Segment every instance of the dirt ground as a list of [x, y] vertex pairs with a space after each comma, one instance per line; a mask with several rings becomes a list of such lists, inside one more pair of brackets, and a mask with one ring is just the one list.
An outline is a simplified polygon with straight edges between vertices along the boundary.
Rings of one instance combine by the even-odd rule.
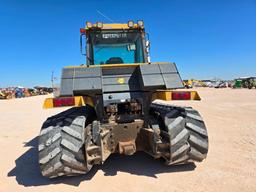
[[60, 178], [52, 180], [46, 179], [41, 176], [37, 162], [37, 137], [42, 123], [49, 116], [57, 113], [63, 109], [42, 110], [42, 103], [46, 96], [39, 96], [21, 99], [5, 100], [0, 100], [0, 192], [13, 191], [48, 191], [101, 191], [101, 190], [114, 192], [117, 191], [152, 191], [156, 192], [165, 191], [194, 191], [198, 192], [205, 191], [209, 192], [214, 191], [251, 192], [256, 191], [256, 90], [237, 89], [239, 90], [202, 88], [198, 89], [203, 101], [183, 102], [176, 102], [175, 105], [189, 105], [194, 107], [199, 110], [205, 121], [207, 126], [210, 140], [208, 157], [204, 162], [193, 165], [170, 167], [164, 165], [162, 161], [154, 159], [143, 153], [138, 153], [133, 156], [112, 155], [103, 165], [95, 166], [88, 175], [70, 178]]

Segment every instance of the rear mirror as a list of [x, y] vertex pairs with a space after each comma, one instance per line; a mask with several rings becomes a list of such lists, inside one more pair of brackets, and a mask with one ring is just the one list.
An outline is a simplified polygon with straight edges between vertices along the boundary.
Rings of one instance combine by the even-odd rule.
[[147, 62], [150, 63], [151, 63], [150, 54], [150, 46], [149, 35], [150, 34], [146, 33], [146, 38], [145, 47], [145, 51], [147, 55]]
[[86, 55], [86, 36], [83, 34], [81, 34], [80, 37], [80, 51], [82, 55]]

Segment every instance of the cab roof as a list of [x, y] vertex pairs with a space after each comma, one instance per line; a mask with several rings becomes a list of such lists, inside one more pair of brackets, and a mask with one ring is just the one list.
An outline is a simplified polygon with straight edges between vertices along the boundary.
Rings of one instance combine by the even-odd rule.
[[125, 30], [132, 29], [144, 30], [144, 22], [142, 20], [138, 20], [137, 23], [133, 22], [134, 21], [129, 21], [126, 23], [108, 23], [98, 22], [94, 23], [94, 24], [90, 22], [86, 22], [86, 24], [85, 28], [81, 28], [80, 31], [82, 34], [85, 33], [86, 33], [92, 30], [122, 30], [127, 29]]
[[[138, 25], [139, 24], [134, 24], [134, 26], [132, 27], [128, 27], [127, 23], [110, 23], [112, 24], [108, 23], [103, 23], [103, 27], [100, 29], [126, 29], [135, 28], [139, 28]], [[91, 28], [97, 28], [97, 24], [93, 24], [93, 27]], [[88, 30], [89, 29], [86, 25], [86, 29]]]

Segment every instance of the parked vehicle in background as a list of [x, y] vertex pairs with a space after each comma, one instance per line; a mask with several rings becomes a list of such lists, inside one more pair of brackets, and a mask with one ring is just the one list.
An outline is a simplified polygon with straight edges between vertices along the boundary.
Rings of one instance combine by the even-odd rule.
[[242, 77], [235, 79], [235, 81], [233, 87], [234, 88], [247, 88], [249, 89], [256, 88], [256, 77]]

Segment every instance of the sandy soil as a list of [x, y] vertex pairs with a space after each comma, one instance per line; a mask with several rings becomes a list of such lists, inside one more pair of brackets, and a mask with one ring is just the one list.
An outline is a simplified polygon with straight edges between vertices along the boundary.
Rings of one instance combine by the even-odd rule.
[[204, 162], [193, 165], [186, 166], [170, 167], [165, 166], [162, 161], [152, 159], [151, 157], [143, 153], [138, 153], [133, 156], [127, 156], [113, 155], [106, 161], [104, 165], [95, 166], [88, 175], [78, 177], [49, 180], [41, 176], [37, 162], [37, 138], [42, 122], [49, 116], [57, 113], [63, 109], [42, 110], [41, 106], [43, 101], [46, 96], [38, 96], [29, 98], [10, 100], [0, 100], [0, 192], [13, 191], [70, 191], [99, 191], [101, 190], [114, 192], [117, 191], [187, 191], [214, 191], [251, 192], [256, 191], [256, 90], [249, 90], [213, 89], [203, 88], [198, 90], [202, 98], [200, 102], [195, 101], [191, 102], [176, 102], [176, 104], [190, 105], [199, 110], [205, 121], [208, 129], [210, 141], [210, 147], [208, 157]]

